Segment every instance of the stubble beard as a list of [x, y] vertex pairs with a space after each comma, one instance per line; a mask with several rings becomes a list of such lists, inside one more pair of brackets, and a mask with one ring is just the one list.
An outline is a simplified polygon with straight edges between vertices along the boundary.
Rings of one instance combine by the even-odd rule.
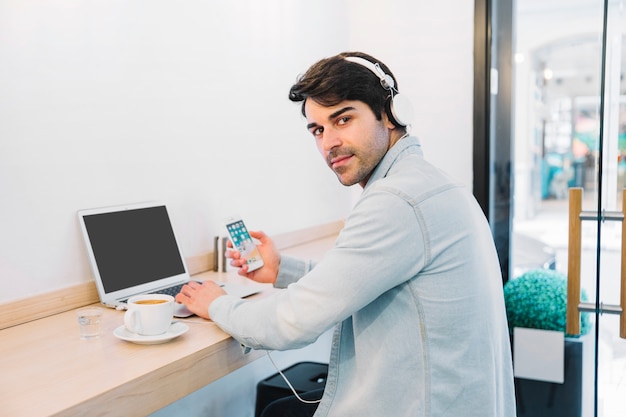
[[[348, 152], [331, 152], [328, 157], [327, 162], [330, 168], [332, 169], [340, 183], [345, 186], [350, 186], [362, 183], [371, 173], [375, 167], [370, 167], [363, 163], [362, 159], [353, 150], [348, 150]], [[330, 162], [332, 159], [341, 155], [352, 155], [353, 160], [346, 166], [341, 166], [337, 168], [333, 168]]]

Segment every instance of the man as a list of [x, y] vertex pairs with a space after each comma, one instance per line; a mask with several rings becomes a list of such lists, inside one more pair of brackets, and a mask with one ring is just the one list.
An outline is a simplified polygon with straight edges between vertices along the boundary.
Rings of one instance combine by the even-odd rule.
[[360, 184], [364, 191], [345, 223], [333, 249], [316, 265], [280, 255], [265, 233], [252, 233], [259, 240], [265, 267], [249, 273], [238, 251], [231, 254], [231, 264], [241, 268], [239, 273], [259, 282], [270, 282], [284, 290], [255, 302], [226, 296], [220, 288], [211, 283], [187, 285], [176, 298], [200, 316], [210, 318], [242, 344], [255, 349], [293, 349], [312, 343], [326, 330], [335, 326], [327, 383], [315, 417], [392, 416], [510, 417], [516, 415], [509, 338], [504, 308], [501, 274], [490, 230], [482, 212], [471, 193], [424, 160], [418, 139], [407, 134], [406, 115], [397, 118], [397, 83], [387, 67], [369, 55], [351, 51], [316, 62], [290, 90], [290, 100], [302, 103], [302, 112], [323, 158], [343, 185]]

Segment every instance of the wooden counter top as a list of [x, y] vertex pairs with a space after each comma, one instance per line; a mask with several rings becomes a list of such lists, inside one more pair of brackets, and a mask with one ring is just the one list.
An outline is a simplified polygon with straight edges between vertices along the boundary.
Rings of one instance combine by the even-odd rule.
[[[243, 353], [239, 344], [211, 322], [195, 317], [180, 320], [190, 327], [186, 333], [164, 344], [141, 345], [119, 340], [112, 332], [123, 323], [123, 312], [103, 307], [102, 337], [92, 340], [80, 340], [75, 309], [55, 314], [0, 330], [0, 414], [13, 417], [60, 416], [142, 416], [153, 412], [175, 401], [262, 356], [263, 352]], [[334, 235], [283, 251], [298, 256], [306, 254], [311, 258], [318, 258], [334, 243]], [[258, 284], [238, 276], [234, 270], [226, 273], [207, 272], [192, 276], [200, 280], [208, 279], [236, 281], [260, 287], [261, 293], [252, 297], [262, 297], [276, 290], [266, 284]]]
[[[54, 416], [119, 416], [122, 409], [125, 416], [149, 414], [200, 388], [261, 356], [263, 352], [254, 352], [244, 355], [239, 344], [211, 322], [195, 317], [179, 320], [190, 326], [187, 332], [167, 343], [155, 345], [140, 345], [118, 339], [112, 332], [123, 323], [123, 312], [103, 307], [102, 337], [92, 340], [80, 340], [75, 309], [0, 331], [0, 368], [2, 372], [0, 379], [0, 414], [15, 417]], [[273, 290], [265, 287], [264, 292]], [[201, 275], [193, 277], [203, 279]]]

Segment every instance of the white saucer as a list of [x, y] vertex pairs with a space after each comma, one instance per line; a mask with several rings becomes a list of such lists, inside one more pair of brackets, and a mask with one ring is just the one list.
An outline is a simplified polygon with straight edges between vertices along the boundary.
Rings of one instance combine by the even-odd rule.
[[153, 336], [145, 336], [133, 333], [127, 330], [124, 325], [119, 327], [114, 330], [113, 334], [120, 339], [138, 344], [143, 344], [147, 345], [165, 343], [187, 332], [189, 328], [186, 324], [179, 322], [174, 322], [170, 327], [168, 331], [162, 334]]

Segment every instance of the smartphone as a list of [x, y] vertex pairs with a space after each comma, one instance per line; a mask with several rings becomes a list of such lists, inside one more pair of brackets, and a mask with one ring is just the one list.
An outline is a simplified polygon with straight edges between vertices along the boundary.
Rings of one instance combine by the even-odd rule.
[[251, 237], [245, 224], [241, 218], [235, 216], [225, 220], [225, 226], [234, 249], [238, 250], [247, 261], [248, 268], [248, 272], [261, 268], [264, 264], [257, 246], [256, 245]]

